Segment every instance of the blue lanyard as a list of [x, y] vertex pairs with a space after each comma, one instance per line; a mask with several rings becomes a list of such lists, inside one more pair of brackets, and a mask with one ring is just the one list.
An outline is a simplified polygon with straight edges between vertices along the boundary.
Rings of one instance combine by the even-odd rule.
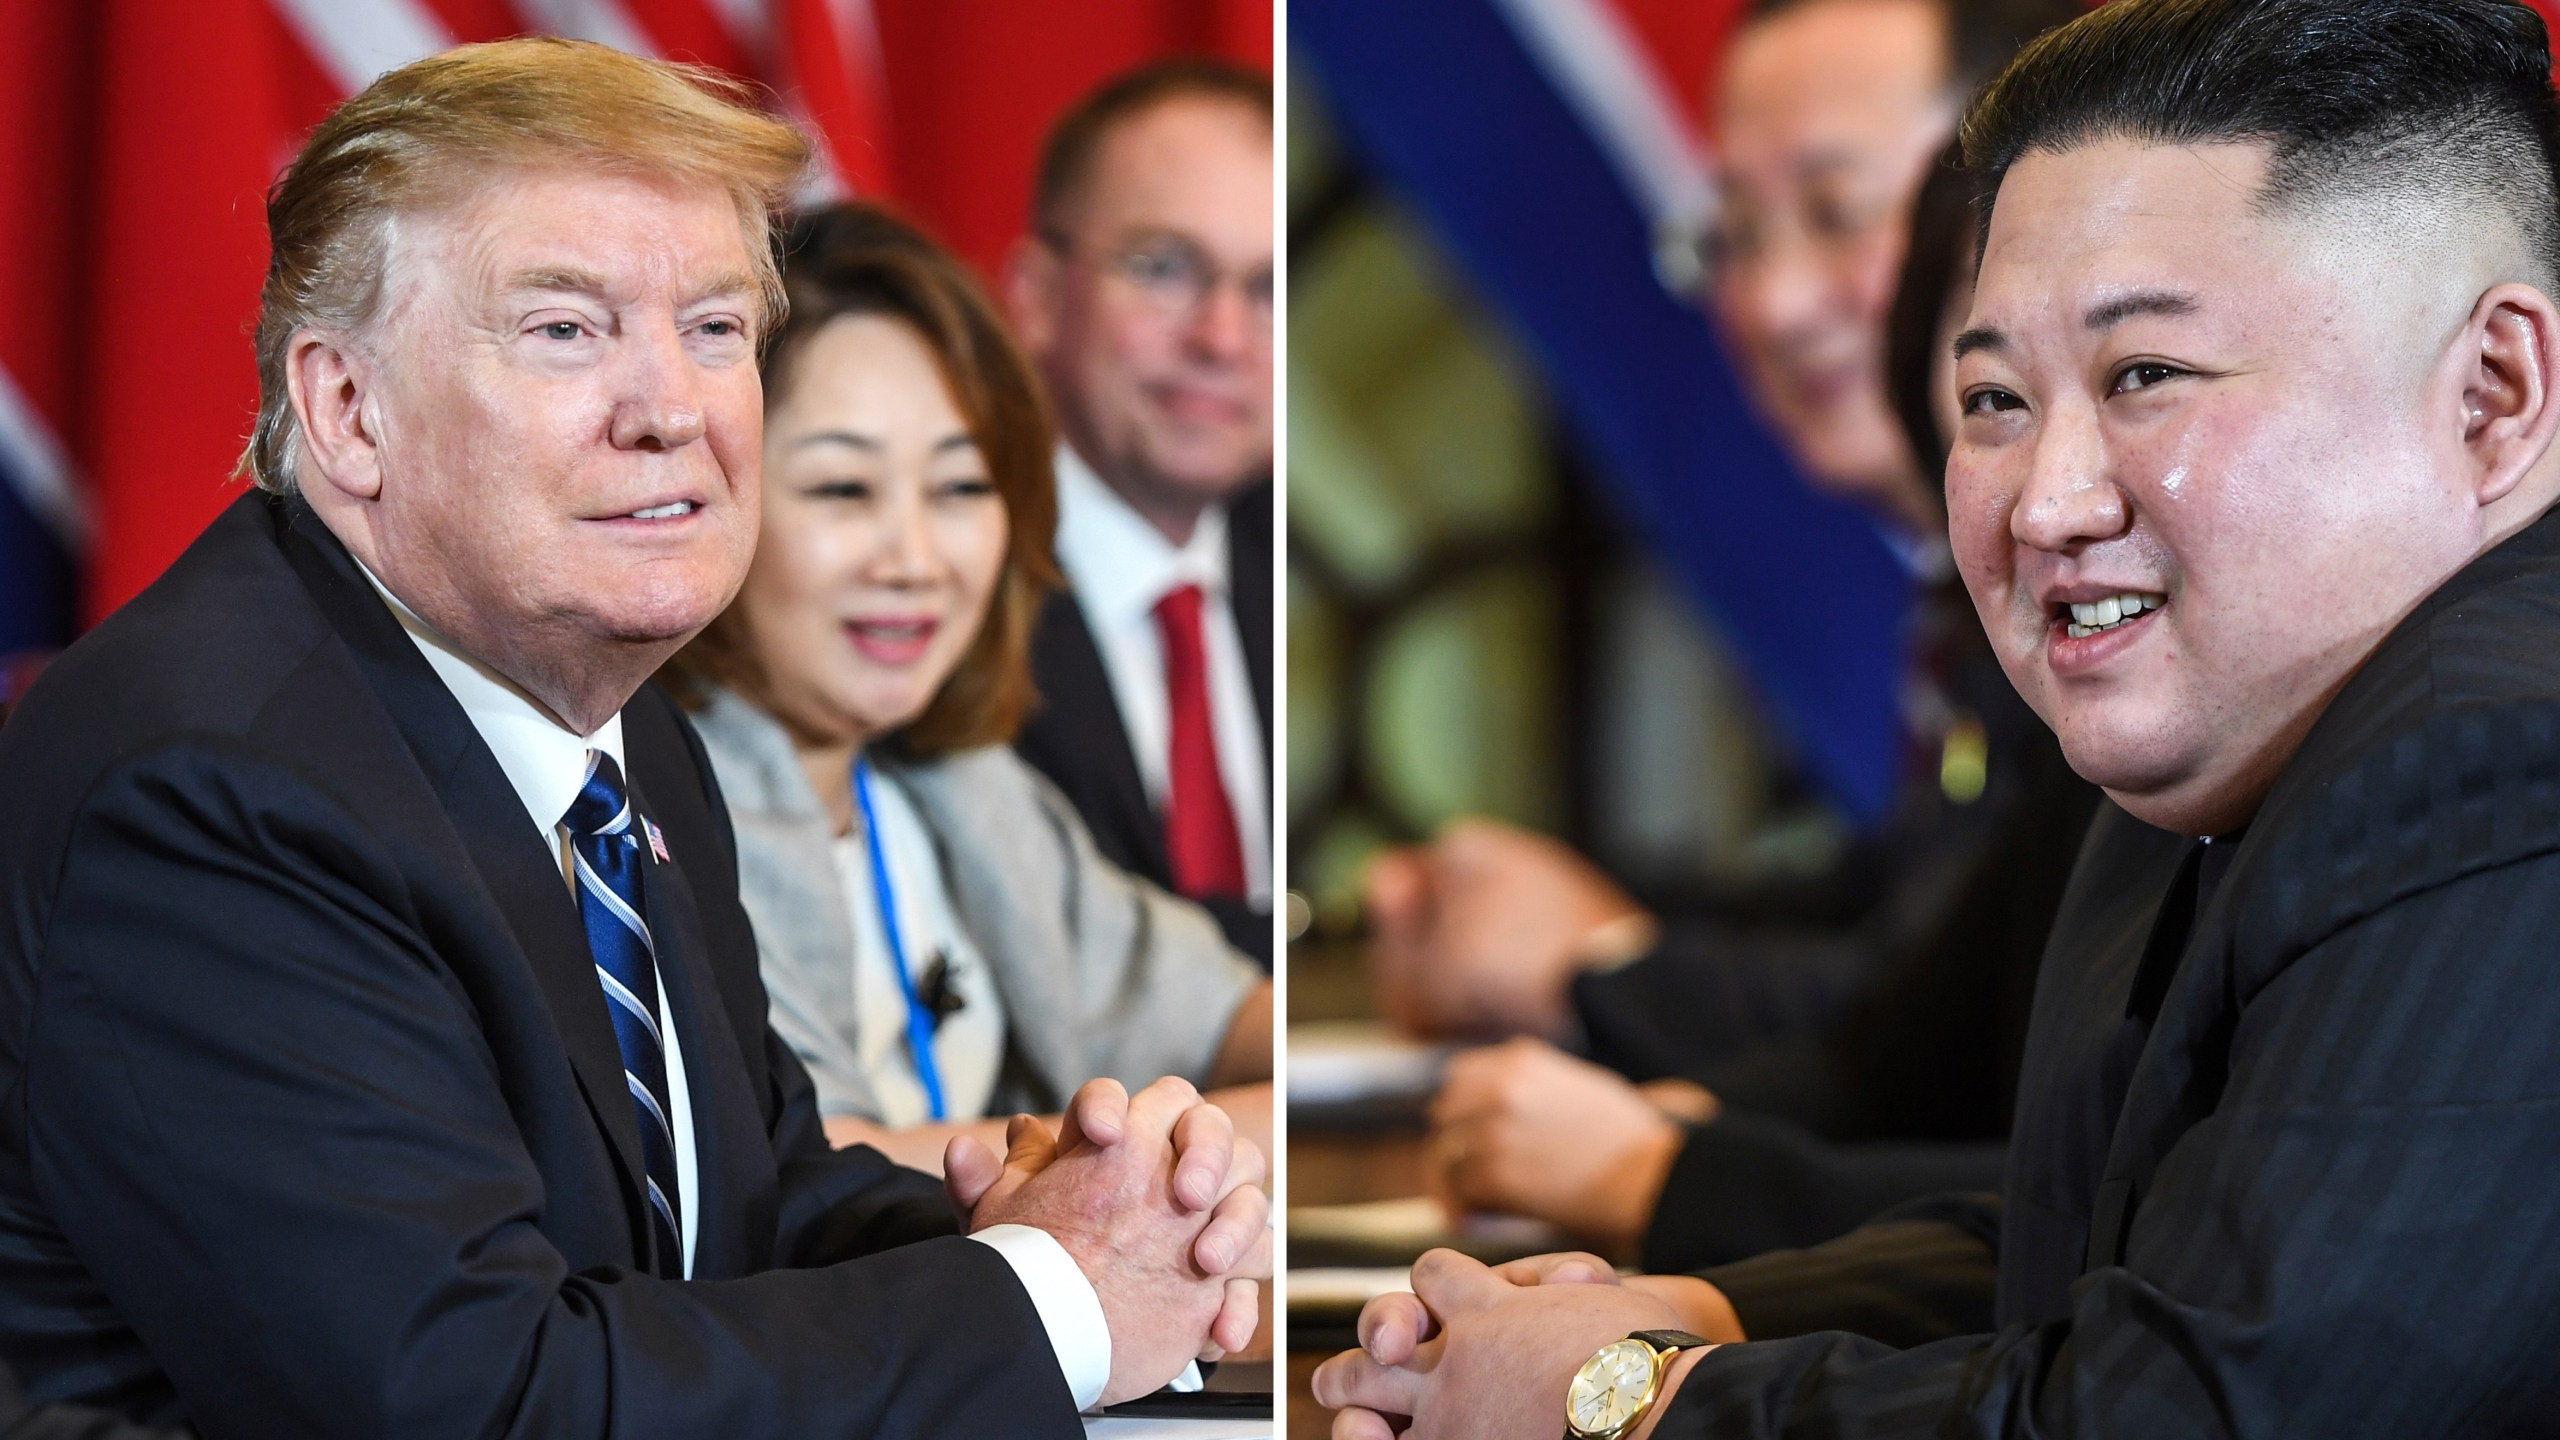
[[934, 1053], [935, 1016], [923, 1002], [909, 968], [874, 798], [868, 759], [856, 759], [853, 788], [863, 822], [876, 903], [892, 961], [907, 1008], [908, 1039], [932, 1120], [939, 1122], [948, 1118], [942, 1083]]

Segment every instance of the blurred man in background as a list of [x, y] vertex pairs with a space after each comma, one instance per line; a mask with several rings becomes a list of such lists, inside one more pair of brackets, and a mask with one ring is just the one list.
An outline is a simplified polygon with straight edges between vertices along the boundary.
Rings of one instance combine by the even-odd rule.
[[1135, 70], [1100, 89], [1058, 124], [1042, 159], [1031, 234], [1018, 244], [1006, 278], [1013, 323], [1041, 369], [1060, 420], [1058, 559], [1070, 583], [1039, 618], [1033, 661], [1043, 703], [1016, 745], [1070, 797], [1112, 862], [1207, 905], [1236, 946], [1269, 964], [1272, 899], [1271, 725], [1274, 175], [1269, 77], [1227, 64], [1182, 60]]
[[[2077, 13], [2065, 0], [1777, 0], [1760, 6], [1730, 47], [1715, 98], [1723, 212], [1712, 240], [1712, 307], [1750, 391], [1810, 482], [1872, 511], [1924, 589], [1904, 688], [1909, 770], [1884, 832], [1851, 853], [1816, 923], [1746, 924], [1764, 898], [1738, 895], [1696, 914], [1657, 918], [1595, 866], [1554, 841], [1483, 821], [1460, 823], [1430, 846], [1380, 857], [1369, 890], [1380, 1008], [1410, 1030], [1460, 1038], [1528, 1037], [1457, 1059], [1434, 1110], [1437, 1156], [1458, 1204], [1529, 1213], [1652, 1266], [1699, 1264], [1823, 1238], [1910, 1194], [1995, 1184], [2035, 962], [2091, 799], [2002, 674], [1952, 576], [1939, 483], [1943, 446], [1907, 436], [1886, 393], [1885, 336], [1917, 191], [1968, 93], [2031, 36]], [[1954, 1142], [1845, 1155], [1831, 1141]], [[1913, 1068], [1938, 1078], [1926, 1088], [1901, 1083]], [[1557, 1048], [1578, 1043], [1599, 1065]]]

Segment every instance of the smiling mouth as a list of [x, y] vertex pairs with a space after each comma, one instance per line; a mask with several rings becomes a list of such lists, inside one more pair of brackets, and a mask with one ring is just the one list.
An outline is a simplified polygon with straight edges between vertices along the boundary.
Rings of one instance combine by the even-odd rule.
[[891, 664], [911, 664], [924, 655], [938, 631], [940, 622], [932, 618], [889, 621], [846, 621], [843, 628], [856, 650], [875, 662]]
[[2067, 637], [2078, 639], [2117, 629], [2166, 604], [2166, 594], [2143, 592], [2125, 592], [2096, 602], [2068, 604], [2060, 607], [2057, 622], [2063, 624]]

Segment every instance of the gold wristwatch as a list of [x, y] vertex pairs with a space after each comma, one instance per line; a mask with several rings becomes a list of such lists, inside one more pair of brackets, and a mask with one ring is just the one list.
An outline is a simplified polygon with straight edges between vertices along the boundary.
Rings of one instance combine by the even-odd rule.
[[1651, 1409], [1658, 1395], [1661, 1378], [1674, 1356], [1681, 1350], [1708, 1346], [1714, 1343], [1683, 1330], [1643, 1330], [1598, 1349], [1577, 1371], [1567, 1394], [1565, 1440], [1623, 1440]]

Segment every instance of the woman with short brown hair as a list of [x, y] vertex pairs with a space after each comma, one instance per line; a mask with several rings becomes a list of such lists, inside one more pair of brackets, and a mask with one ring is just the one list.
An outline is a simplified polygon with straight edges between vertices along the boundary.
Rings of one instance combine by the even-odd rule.
[[[1266, 1081], [1271, 1071], [1271, 996], [1260, 970], [1227, 946], [1207, 914], [1110, 866], [1065, 801], [1005, 747], [1033, 703], [1028, 634], [1046, 588], [1056, 584], [1051, 429], [1030, 370], [967, 269], [915, 229], [874, 206], [842, 205], [806, 217], [792, 229], [783, 274], [791, 312], [767, 349], [763, 521], [758, 553], [736, 601], [670, 665], [669, 682], [694, 713], [737, 827], [741, 893], [755, 926], [776, 1029], [808, 1064], [832, 1138], [876, 1144], [903, 1162], [933, 1168], [955, 1129], [1025, 1109], [1052, 1110], [1083, 1080], [1108, 1074], [1134, 1085], [1170, 1073], [1207, 1085]], [[1224, 1099], [1246, 1133], [1268, 1134], [1268, 1088]]]

